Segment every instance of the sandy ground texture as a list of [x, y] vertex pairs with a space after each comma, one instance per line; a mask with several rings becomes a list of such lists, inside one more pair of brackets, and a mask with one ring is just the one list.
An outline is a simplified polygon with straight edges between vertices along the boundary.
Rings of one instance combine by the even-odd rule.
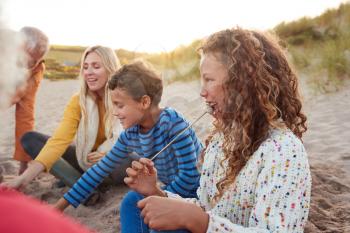
[[[313, 97], [308, 94], [305, 110], [307, 114], [309, 130], [303, 139], [309, 156], [313, 179], [311, 210], [309, 216], [309, 221], [304, 232], [350, 232], [350, 111], [350, 88], [345, 88], [335, 93]], [[37, 97], [36, 118], [36, 131], [51, 135], [58, 124], [62, 115], [65, 105], [73, 94], [78, 91], [79, 84], [78, 80], [53, 81], [43, 80]], [[116, 186], [104, 190], [101, 200], [93, 206], [80, 206], [76, 209], [70, 207], [64, 212], [92, 229], [105, 233], [120, 231], [119, 222], [119, 203], [128, 188], [124, 186]], [[171, 106], [181, 112], [189, 121], [193, 121], [206, 110], [199, 96], [199, 81], [188, 83], [175, 83], [165, 89], [162, 102], [162, 106]], [[1, 112], [0, 133], [0, 169], [3, 173], [5, 181], [17, 174], [18, 164], [11, 159], [13, 151], [14, 139], [14, 107]], [[66, 192], [68, 188], [59, 188], [55, 186], [56, 179], [48, 174], [42, 174], [22, 191], [27, 194], [52, 204]], [[206, 116], [193, 126], [200, 138], [204, 140], [211, 127], [210, 116]]]

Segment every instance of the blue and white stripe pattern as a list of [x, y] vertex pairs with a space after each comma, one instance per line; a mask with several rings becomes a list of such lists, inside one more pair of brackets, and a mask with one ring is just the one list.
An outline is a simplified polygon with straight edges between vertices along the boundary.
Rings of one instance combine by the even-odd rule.
[[[77, 207], [82, 201], [86, 200], [102, 181], [107, 176], [130, 154], [134, 152], [143, 157], [150, 158], [164, 147], [180, 132], [190, 124], [181, 115], [171, 108], [165, 108], [161, 113], [159, 119], [153, 128], [146, 133], [141, 133], [139, 124], [122, 132], [113, 148], [107, 155], [96, 164], [86, 171], [70, 190], [63, 196], [72, 206]], [[157, 157], [154, 161], [157, 171], [159, 180], [166, 185], [164, 189], [171, 192], [176, 193], [184, 197], [195, 197], [197, 188], [199, 184], [200, 173], [197, 169], [197, 159], [202, 149], [202, 146], [194, 131], [190, 128], [183, 133], [175, 142]]]

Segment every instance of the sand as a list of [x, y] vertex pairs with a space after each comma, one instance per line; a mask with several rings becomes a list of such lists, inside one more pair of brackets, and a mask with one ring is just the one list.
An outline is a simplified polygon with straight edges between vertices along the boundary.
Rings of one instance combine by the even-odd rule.
[[[307, 94], [305, 108], [308, 118], [309, 130], [303, 139], [308, 153], [313, 177], [312, 198], [310, 214], [305, 232], [350, 232], [350, 111], [350, 85], [347, 85], [338, 92], [326, 95], [314, 96]], [[79, 84], [78, 80], [53, 81], [43, 80], [37, 97], [36, 114], [36, 131], [51, 135], [61, 119], [65, 105], [73, 94], [78, 91]], [[80, 206], [76, 209], [70, 207], [64, 212], [83, 224], [99, 232], [107, 233], [120, 231], [119, 224], [119, 202], [128, 189], [124, 186], [118, 186], [107, 189], [98, 203], [93, 206]], [[191, 121], [202, 114], [204, 107], [199, 96], [199, 82], [195, 81], [190, 83], [174, 83], [165, 89], [162, 102], [162, 106], [171, 106], [182, 112], [185, 117]], [[14, 145], [14, 108], [10, 108], [1, 113], [0, 132], [0, 168], [3, 172], [5, 181], [17, 174], [18, 164], [11, 159]], [[68, 188], [57, 188], [54, 184], [56, 179], [48, 174], [42, 174], [22, 191], [27, 194], [52, 204], [66, 192]], [[210, 116], [204, 116], [194, 127], [200, 138], [204, 140], [210, 128]]]

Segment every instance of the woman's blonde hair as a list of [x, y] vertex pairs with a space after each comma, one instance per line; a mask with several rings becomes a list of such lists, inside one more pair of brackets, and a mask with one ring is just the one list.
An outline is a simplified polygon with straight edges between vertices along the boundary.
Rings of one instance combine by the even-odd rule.
[[110, 95], [110, 92], [108, 88], [108, 82], [111, 78], [114, 73], [120, 68], [120, 62], [114, 51], [110, 48], [98, 45], [97, 46], [93, 46], [86, 49], [82, 56], [81, 61], [81, 66], [80, 70], [79, 77], [81, 81], [81, 86], [79, 94], [79, 100], [81, 108], [82, 116], [86, 119], [84, 123], [85, 123], [84, 127], [87, 127], [87, 122], [88, 117], [86, 109], [86, 96], [89, 95], [94, 99], [97, 97], [89, 90], [85, 81], [83, 75], [84, 62], [88, 54], [93, 52], [97, 54], [101, 58], [103, 67], [105, 68], [108, 76], [108, 78], [105, 86], [104, 103], [106, 111], [104, 119], [105, 125], [105, 129], [107, 129], [106, 136], [107, 134], [108, 138], [112, 137], [113, 131], [113, 122], [112, 109], [113, 107]]
[[285, 55], [276, 38], [259, 32], [236, 28], [220, 31], [213, 34], [206, 40], [200, 50], [202, 54], [213, 54], [228, 70], [229, 77], [223, 85], [224, 91], [224, 116], [215, 123], [216, 131], [222, 132], [224, 137], [223, 145], [224, 161], [227, 161], [228, 167], [224, 178], [216, 184], [219, 193], [215, 196], [216, 200], [221, 197], [225, 189], [234, 182], [238, 174], [252, 155], [267, 138], [271, 128], [289, 128], [299, 139], [307, 129], [306, 124], [306, 117], [302, 111], [302, 105], [298, 89], [298, 80], [296, 75], [287, 60]]

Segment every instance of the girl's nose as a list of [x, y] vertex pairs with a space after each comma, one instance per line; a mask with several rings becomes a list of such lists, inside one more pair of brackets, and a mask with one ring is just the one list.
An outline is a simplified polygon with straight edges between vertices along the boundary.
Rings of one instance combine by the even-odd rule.
[[200, 96], [205, 98], [206, 98], [206, 97], [208, 93], [205, 87], [203, 86], [201, 87]]

